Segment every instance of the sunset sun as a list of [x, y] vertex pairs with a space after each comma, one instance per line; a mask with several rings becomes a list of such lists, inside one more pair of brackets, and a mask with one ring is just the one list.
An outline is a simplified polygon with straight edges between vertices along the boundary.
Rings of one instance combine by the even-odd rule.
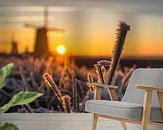
[[57, 53], [61, 55], [64, 55], [66, 51], [66, 49], [64, 45], [58, 45], [56, 48]]

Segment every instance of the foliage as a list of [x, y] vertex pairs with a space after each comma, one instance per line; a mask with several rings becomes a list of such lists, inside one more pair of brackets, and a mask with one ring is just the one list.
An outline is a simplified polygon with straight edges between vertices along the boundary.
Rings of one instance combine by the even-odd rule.
[[5, 78], [11, 73], [12, 67], [13, 69], [14, 64], [10, 63], [12, 64], [9, 64], [6, 66], [0, 69], [0, 89], [2, 89], [5, 85]]
[[[37, 98], [43, 95], [40, 93], [33, 92], [29, 92], [25, 91], [27, 92], [20, 92], [13, 96], [11, 100], [6, 104], [1, 107], [0, 109], [0, 113], [2, 113], [6, 112], [9, 108], [14, 106], [27, 104], [33, 101]], [[5, 81], [6, 77], [10, 74], [12, 69], [14, 65], [15, 64], [10, 63], [12, 64], [9, 64], [6, 66], [0, 69], [0, 89], [2, 89], [5, 85]], [[6, 123], [2, 126], [0, 126], [0, 130], [19, 130], [14, 124], [8, 123]]]
[[41, 93], [31, 92], [19, 92], [19, 93], [12, 97], [12, 99], [6, 104], [0, 108], [0, 113], [4, 113], [6, 111], [11, 107], [19, 105], [27, 104], [33, 101], [37, 98], [43, 95]]
[[0, 130], [19, 130], [14, 124], [10, 123], [6, 123], [2, 126], [0, 126]]

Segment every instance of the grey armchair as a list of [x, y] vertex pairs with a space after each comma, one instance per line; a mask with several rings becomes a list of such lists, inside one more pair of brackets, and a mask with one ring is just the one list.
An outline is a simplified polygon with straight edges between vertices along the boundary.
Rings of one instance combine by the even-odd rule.
[[[163, 126], [163, 68], [153, 69], [148, 68], [146, 69], [136, 69], [132, 75], [129, 82], [126, 92], [121, 102], [117, 101], [95, 100], [91, 100], [86, 102], [85, 109], [85, 111], [94, 113], [93, 114], [92, 130], [95, 130], [96, 128], [98, 117], [111, 118], [109, 119], [117, 120], [121, 122], [124, 129], [125, 130], [127, 130], [126, 124], [124, 123], [128, 123], [141, 124], [141, 130], [147, 130], [148, 124], [157, 125]], [[115, 87], [113, 86], [95, 83], [96, 84], [92, 84], [97, 88], [107, 87], [112, 89]], [[95, 99], [100, 99], [100, 94], [95, 94]]]

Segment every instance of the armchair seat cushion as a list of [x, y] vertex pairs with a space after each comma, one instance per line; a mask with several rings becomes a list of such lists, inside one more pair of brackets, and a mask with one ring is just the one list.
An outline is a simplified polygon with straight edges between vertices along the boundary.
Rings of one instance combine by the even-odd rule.
[[[134, 120], [141, 120], [142, 116], [143, 109], [143, 105], [141, 104], [132, 103], [124, 102], [115, 101], [97, 100], [89, 100], [88, 102], [87, 100], [85, 107], [85, 111], [105, 115], [116, 117], [127, 119]], [[163, 116], [162, 116], [160, 108], [154, 107], [152, 107], [150, 120], [152, 121], [159, 122], [163, 122]]]

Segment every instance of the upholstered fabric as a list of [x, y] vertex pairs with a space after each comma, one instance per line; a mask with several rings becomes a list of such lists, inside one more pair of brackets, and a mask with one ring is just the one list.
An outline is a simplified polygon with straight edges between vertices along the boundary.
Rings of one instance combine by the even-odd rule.
[[[147, 86], [163, 88], [163, 68], [158, 68], [150, 69], [152, 68], [148, 68], [144, 69], [136, 69], [132, 75], [129, 82], [126, 92], [121, 102], [113, 101], [95, 100], [91, 100], [86, 102], [85, 109], [86, 111], [115, 117], [119, 117], [127, 119], [137, 120], [141, 120], [142, 116], [143, 105], [144, 99], [144, 90], [140, 90], [135, 88], [138, 86]], [[159, 122], [163, 122], [163, 116], [161, 113], [160, 107], [159, 105], [158, 98], [156, 94], [156, 92], [153, 93], [152, 102], [152, 107], [150, 120], [152, 121]]]
[[[142, 116], [143, 105], [141, 104], [131, 103], [115, 101], [98, 100], [91, 100], [86, 102], [85, 109], [88, 112], [93, 112], [99, 114], [122, 118], [134, 120], [141, 120]], [[163, 122], [163, 118], [161, 114], [160, 108], [152, 108], [151, 115], [151, 119], [149, 120], [159, 122]]]
[[[127, 102], [134, 103], [143, 104], [144, 100], [144, 91], [136, 88], [138, 86], [147, 86], [163, 88], [163, 68], [147, 68], [145, 69], [136, 69], [132, 75], [130, 79], [129, 84], [128, 84], [126, 92], [122, 100], [122, 101]], [[153, 94], [152, 102], [152, 106], [157, 107], [155, 106], [159, 107], [158, 97], [157, 96], [155, 91]]]

